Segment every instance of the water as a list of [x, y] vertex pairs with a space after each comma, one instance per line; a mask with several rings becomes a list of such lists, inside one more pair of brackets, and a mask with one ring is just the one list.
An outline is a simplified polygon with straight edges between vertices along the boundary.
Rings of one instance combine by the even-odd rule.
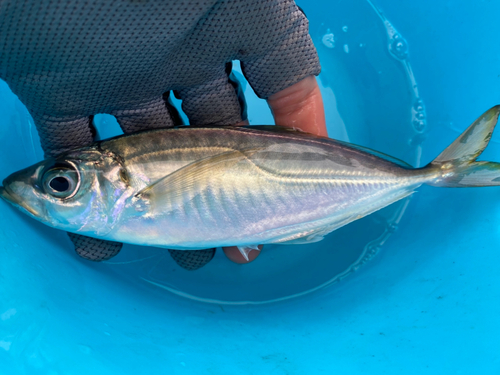
[[[127, 246], [118, 257], [105, 264], [95, 264], [76, 258], [64, 233], [53, 231], [1, 204], [0, 227], [0, 361], [9, 374], [148, 373], [252, 373], [300, 374], [321, 373], [497, 373], [500, 367], [497, 351], [500, 328], [498, 323], [500, 288], [498, 276], [498, 189], [435, 189], [423, 186], [411, 201], [405, 201], [335, 232], [324, 241], [307, 247], [268, 246], [255, 263], [236, 267], [220, 253], [207, 267], [192, 273], [179, 269], [163, 250]], [[498, 70], [500, 57], [486, 37], [500, 7], [487, 1], [461, 7], [427, 1], [417, 3], [377, 1], [384, 14], [365, 0], [299, 2], [309, 17], [311, 32], [324, 67], [320, 77], [330, 136], [383, 151], [417, 166], [429, 162], [483, 111], [500, 101]], [[2, 177], [42, 157], [28, 113], [2, 85], [0, 89], [0, 116], [9, 125], [0, 127], [1, 152], [0, 169]], [[265, 103], [249, 99], [249, 118], [253, 124], [269, 122], [270, 115]], [[114, 120], [103, 115], [98, 121], [102, 137], [116, 133]], [[500, 160], [497, 134], [484, 159]]]

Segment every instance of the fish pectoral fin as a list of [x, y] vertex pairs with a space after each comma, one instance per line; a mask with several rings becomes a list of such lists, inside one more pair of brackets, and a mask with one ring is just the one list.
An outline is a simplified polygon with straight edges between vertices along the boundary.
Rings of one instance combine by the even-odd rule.
[[135, 197], [140, 199], [145, 198], [156, 203], [166, 200], [172, 203], [182, 199], [186, 191], [192, 192], [199, 190], [206, 185], [206, 181], [210, 178], [223, 175], [224, 171], [229, 169], [239, 162], [248, 159], [254, 154], [263, 149], [259, 148], [239, 150], [233, 150], [202, 159], [189, 164], [162, 178], [138, 192]]
[[249, 259], [248, 254], [253, 250], [261, 251], [259, 250], [261, 249], [257, 246], [259, 245], [246, 245], [244, 246], [237, 246], [238, 249], [242, 255], [245, 259], [245, 260], [249, 261]]

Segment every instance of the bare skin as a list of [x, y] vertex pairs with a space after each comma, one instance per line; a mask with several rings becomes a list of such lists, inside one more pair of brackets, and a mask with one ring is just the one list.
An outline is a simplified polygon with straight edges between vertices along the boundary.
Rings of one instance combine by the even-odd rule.
[[[267, 100], [277, 125], [299, 129], [306, 132], [322, 136], [327, 136], [324, 109], [321, 93], [315, 77], [309, 76], [297, 83], [271, 96]], [[239, 264], [243, 264], [251, 262], [257, 258], [261, 251], [253, 250], [248, 254], [248, 260], [246, 260], [236, 246], [222, 248], [225, 254], [231, 261]], [[248, 125], [248, 121], [244, 121], [236, 125]], [[258, 248], [263, 248], [260, 244]]]

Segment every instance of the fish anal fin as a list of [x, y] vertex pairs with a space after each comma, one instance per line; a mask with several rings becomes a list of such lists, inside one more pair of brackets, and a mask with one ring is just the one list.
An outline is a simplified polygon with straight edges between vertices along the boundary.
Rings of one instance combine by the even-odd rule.
[[309, 244], [318, 242], [324, 239], [324, 237], [328, 234], [341, 226], [345, 225], [353, 220], [346, 219], [340, 222], [336, 222], [335, 224], [326, 226], [303, 233], [298, 236], [297, 235], [282, 239], [276, 242], [282, 245], [294, 245]]
[[371, 205], [359, 210], [359, 212], [341, 218], [337, 217], [337, 218], [324, 219], [317, 223], [315, 228], [293, 235], [277, 239], [269, 243], [281, 244], [286, 245], [307, 244], [321, 241], [324, 237], [335, 230], [340, 228], [356, 220], [358, 220], [391, 204], [397, 201], [410, 196], [415, 192], [412, 190], [403, 190], [389, 195], [378, 205]]
[[316, 234], [312, 234], [306, 236], [278, 243], [280, 244], [289, 245], [298, 245], [315, 243], [320, 241], [324, 239], [324, 235]]

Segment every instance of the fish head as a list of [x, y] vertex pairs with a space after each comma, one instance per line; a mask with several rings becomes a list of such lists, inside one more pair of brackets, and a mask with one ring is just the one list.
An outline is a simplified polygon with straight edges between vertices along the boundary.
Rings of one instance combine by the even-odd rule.
[[12, 174], [3, 180], [3, 185], [0, 189], [0, 196], [23, 212], [47, 225], [63, 230], [85, 234], [101, 234], [109, 230], [110, 215], [117, 200], [127, 187], [124, 181], [122, 169], [118, 161], [111, 157], [95, 150], [91, 149], [67, 153], [55, 158], [50, 158]]

